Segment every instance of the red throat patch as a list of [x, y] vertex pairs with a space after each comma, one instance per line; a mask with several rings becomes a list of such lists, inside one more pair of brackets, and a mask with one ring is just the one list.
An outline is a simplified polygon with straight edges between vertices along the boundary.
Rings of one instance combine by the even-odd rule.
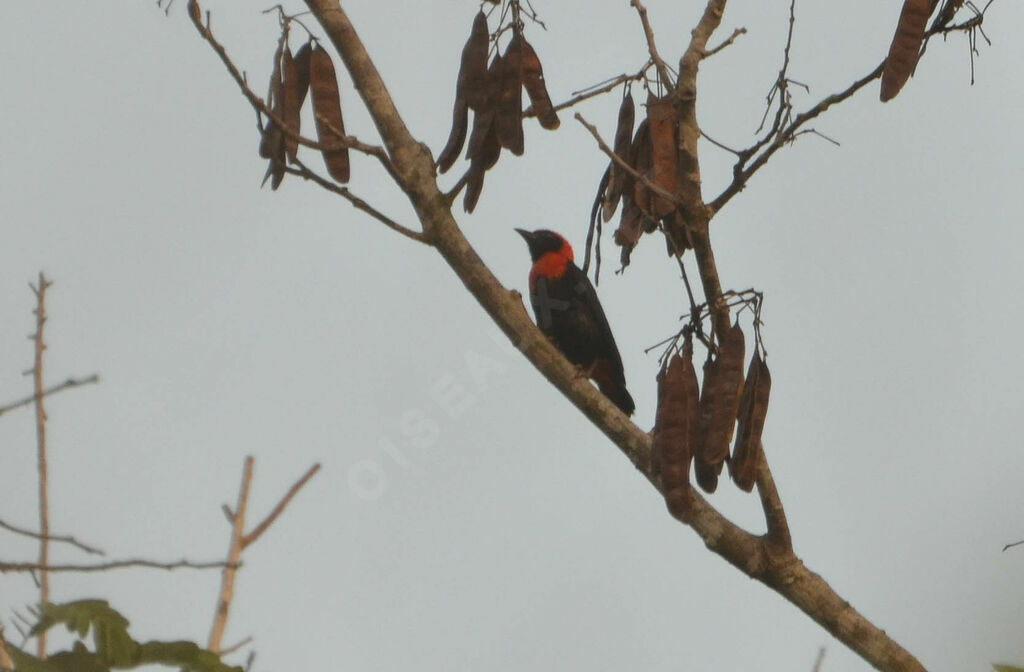
[[550, 280], [558, 279], [564, 275], [570, 262], [574, 260], [573, 251], [568, 242], [564, 242], [561, 248], [556, 252], [549, 252], [544, 254], [532, 265], [529, 277], [529, 281], [531, 292], [535, 290], [536, 281], [540, 277]]

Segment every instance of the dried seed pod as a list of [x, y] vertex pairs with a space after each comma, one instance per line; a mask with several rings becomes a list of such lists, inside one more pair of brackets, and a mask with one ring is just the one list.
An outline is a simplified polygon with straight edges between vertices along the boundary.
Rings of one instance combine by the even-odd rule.
[[[743, 368], [745, 345], [743, 332], [737, 322], [723, 337], [717, 358], [708, 361], [705, 365], [705, 377], [700, 402], [699, 450], [697, 456], [697, 467], [698, 482], [704, 487], [700, 477], [709, 482], [708, 471], [712, 471], [717, 479], [728, 456], [733, 434], [743, 382]], [[714, 491], [705, 487], [709, 492]]]
[[486, 15], [481, 10], [475, 17], [469, 38], [463, 49], [457, 85], [457, 95], [461, 93], [467, 105], [475, 111], [479, 111], [486, 106], [489, 93], [487, 54], [489, 45], [489, 36]]
[[547, 91], [541, 63], [535, 51], [525, 38], [521, 38], [522, 58], [522, 81], [541, 126], [546, 129], [551, 130], [557, 129], [561, 124]]
[[[620, 105], [614, 143], [614, 153], [631, 165], [632, 161], [631, 149], [632, 145], [631, 141], [635, 119], [635, 106], [631, 93], [626, 93]], [[604, 198], [603, 217], [605, 222], [610, 221], [627, 186], [632, 187], [632, 176], [612, 161], [610, 167], [610, 175], [609, 186]]]
[[769, 402], [771, 382], [770, 372], [756, 349], [748, 368], [738, 413], [738, 425], [734, 447], [729, 462], [729, 473], [736, 485], [745, 491], [750, 492], [755, 484], [758, 465], [761, 455], [761, 438]]
[[[649, 120], [645, 117], [638, 126], [631, 147], [631, 165], [636, 172], [650, 179], [653, 174], [653, 159], [651, 150], [650, 129]], [[637, 207], [647, 215], [653, 217], [652, 198], [650, 191], [643, 181], [635, 178], [632, 199]]]
[[487, 84], [483, 106], [475, 110], [473, 128], [470, 136], [466, 154], [466, 158], [470, 159], [479, 153], [495, 119], [496, 114], [495, 107], [498, 97], [498, 90], [501, 84], [501, 75], [503, 68], [503, 58], [497, 53], [488, 67]]
[[[678, 179], [677, 161], [678, 157], [678, 133], [679, 115], [677, 109], [669, 97], [659, 98], [649, 94], [647, 104], [647, 117], [650, 127], [651, 161], [651, 181], [667, 193], [674, 193], [677, 187]], [[675, 210], [674, 203], [660, 196], [652, 195], [650, 216], [656, 219], [666, 216]]]
[[[270, 160], [268, 167], [262, 182], [264, 185], [270, 178], [272, 190], [276, 190], [282, 182], [285, 172], [286, 141], [283, 130], [272, 119], [268, 119], [263, 131], [259, 147], [259, 155]], [[287, 52], [286, 35], [282, 34], [274, 54], [274, 59], [270, 82], [268, 88], [267, 102], [274, 116], [281, 120], [284, 109], [283, 72], [284, 56]]]
[[[260, 155], [271, 160], [263, 179], [262, 185], [270, 178], [272, 190], [276, 190], [282, 182], [285, 174], [286, 139], [282, 128], [272, 119], [268, 119], [261, 140], [259, 149]], [[283, 81], [284, 73], [285, 55], [290, 55], [286, 45], [285, 35], [281, 35], [274, 56], [274, 62], [268, 92], [268, 103], [274, 116], [279, 119], [283, 118], [284, 110], [284, 86]]]
[[470, 170], [467, 176], [467, 184], [463, 202], [464, 210], [468, 213], [472, 213], [475, 208], [482, 190], [485, 173], [496, 164], [500, 154], [501, 148], [498, 142], [496, 129], [494, 123], [489, 123], [487, 132], [479, 146], [479, 151], [472, 157]]
[[496, 108], [495, 122], [500, 146], [507, 149], [517, 156], [524, 154], [524, 141], [522, 121], [522, 89], [523, 85], [522, 74], [522, 40], [517, 34], [508, 45], [501, 61], [500, 76]]
[[469, 108], [467, 102], [461, 95], [457, 95], [454, 105], [452, 126], [449, 137], [436, 162], [441, 173], [446, 173], [454, 163], [462, 149], [467, 133]]
[[880, 95], [880, 101], [885, 102], [895, 97], [906, 83], [915, 69], [924, 37], [927, 21], [933, 6], [932, 0], [905, 0], [901, 12], [899, 20], [882, 73]]
[[329, 175], [340, 183], [348, 183], [350, 176], [350, 169], [348, 148], [339, 145], [343, 140], [345, 132], [338, 86], [333, 64], [328, 52], [317, 45], [312, 51], [310, 57], [310, 79], [313, 105], [319, 142], [323, 145], [322, 153]]
[[[311, 48], [310, 43], [305, 43], [293, 57], [289, 49], [285, 49], [282, 64], [283, 75], [282, 86], [282, 95], [283, 119], [288, 129], [297, 136], [300, 132], [300, 112], [309, 88], [309, 67]], [[298, 147], [298, 137], [285, 137], [285, 144], [286, 153], [290, 163], [296, 161]]]
[[692, 247], [686, 227], [684, 218], [681, 212], [677, 209], [661, 219], [661, 223], [666, 233], [666, 251], [669, 256], [677, 256], [681, 254]]
[[622, 212], [620, 218], [620, 223], [614, 234], [614, 242], [622, 248], [620, 255], [620, 261], [623, 267], [629, 266], [631, 253], [643, 234], [646, 217], [631, 199], [624, 196]]
[[480, 113], [487, 105], [490, 94], [489, 89], [487, 57], [489, 38], [486, 17], [481, 10], [475, 17], [470, 36], [463, 49], [456, 88], [452, 125], [449, 137], [437, 160], [437, 165], [441, 173], [448, 172], [462, 150], [466, 138], [468, 123], [468, 112], [470, 107]]
[[669, 511], [676, 517], [684, 521], [689, 519], [690, 509], [690, 495], [689, 468], [696, 442], [699, 419], [699, 389], [692, 361], [692, 342], [688, 336], [681, 354], [674, 355], [658, 378], [658, 407], [652, 449], [652, 472], [659, 475]]

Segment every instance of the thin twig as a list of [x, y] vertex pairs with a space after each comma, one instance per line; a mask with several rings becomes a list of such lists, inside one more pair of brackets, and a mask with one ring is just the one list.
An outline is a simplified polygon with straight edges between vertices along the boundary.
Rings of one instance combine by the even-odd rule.
[[766, 164], [773, 154], [787, 143], [803, 125], [825, 112], [828, 108], [849, 98], [869, 83], [880, 76], [884, 65], [884, 60], [872, 71], [854, 82], [846, 89], [823, 99], [806, 111], [796, 116], [789, 125], [779, 131], [767, 147], [748, 164], [752, 156], [745, 151], [740, 153], [742, 158], [734, 166], [734, 176], [732, 181], [708, 206], [712, 214], [719, 212], [724, 205], [743, 189], [750, 177]]
[[285, 166], [286, 172], [311, 180], [323, 188], [339, 195], [346, 199], [356, 208], [368, 214], [393, 230], [411, 239], [424, 244], [431, 244], [427, 234], [413, 230], [402, 225], [380, 212], [363, 200], [354, 195], [347, 187], [340, 186], [324, 178], [310, 169], [300, 160], [296, 159], [295, 166]]
[[[564, 109], [570, 108], [579, 103], [586, 100], [611, 91], [625, 82], [638, 81], [642, 79], [650, 64], [649, 62], [635, 74], [623, 74], [613, 78], [602, 84], [594, 88], [586, 89], [582, 92], [574, 92], [573, 97], [553, 107], [554, 111], [560, 111]], [[523, 113], [524, 118], [535, 117], [537, 113], [531, 104]]]
[[242, 546], [243, 550], [250, 545], [255, 542], [278, 517], [292, 499], [298, 492], [321, 468], [320, 464], [316, 463], [302, 476], [293, 484], [267, 517], [250, 532], [243, 537], [242, 542]]
[[674, 88], [674, 81], [669, 72], [669, 68], [658, 52], [653, 31], [649, 21], [646, 7], [638, 0], [631, 0], [631, 6], [637, 10], [644, 31], [649, 53], [658, 73], [660, 79], [663, 86], [670, 88]]
[[245, 518], [252, 479], [254, 460], [253, 456], [247, 456], [244, 463], [243, 474], [234, 516], [226, 564], [222, 572], [221, 587], [218, 597], [216, 610], [208, 641], [207, 649], [219, 655], [234, 591], [234, 584], [242, 551], [242, 542], [244, 535]]
[[11, 572], [79, 572], [83, 573], [114, 570], [128, 568], [147, 568], [168, 570], [183, 569], [211, 569], [228, 567], [227, 563], [221, 561], [201, 562], [195, 562], [184, 559], [172, 562], [163, 562], [144, 559], [126, 559], [94, 564], [69, 564], [43, 565], [36, 563], [24, 563], [0, 561], [0, 573]]
[[820, 672], [821, 668], [825, 655], [826, 647], [821, 647], [816, 657], [814, 664], [812, 668], [812, 672]]
[[[81, 542], [71, 536], [51, 535], [47, 537], [49, 541], [67, 543], [74, 546], [87, 553], [101, 556], [105, 555], [104, 551]], [[14, 533], [38, 539], [41, 539], [43, 535], [39, 533], [12, 525], [0, 519], [0, 527]]]
[[237, 643], [231, 646], [225, 648], [220, 651], [220, 656], [223, 657], [228, 655], [237, 651], [246, 645], [252, 642], [252, 637], [250, 636], [245, 638]]
[[787, 552], [792, 552], [792, 540], [785, 511], [775, 484], [762, 446], [760, 451], [760, 459], [757, 470], [756, 484], [767, 526], [767, 538], [777, 548]]
[[1005, 545], [1002, 550], [1005, 552], [1007, 550], [1013, 547], [1015, 547], [1024, 544], [1024, 540]]
[[[40, 270], [37, 285], [30, 285], [38, 303], [34, 312], [36, 318], [36, 330], [32, 338], [34, 345], [34, 362], [32, 370], [35, 394], [34, 398], [37, 436], [38, 483], [40, 528], [39, 539], [39, 556], [38, 564], [40, 568], [39, 582], [40, 592], [40, 604], [48, 604], [50, 595], [50, 582], [47, 567], [49, 563], [49, 525], [48, 474], [46, 444], [46, 424], [47, 418], [43, 402], [44, 391], [43, 380], [43, 354], [46, 348], [44, 337], [44, 327], [47, 319], [45, 305], [46, 291], [52, 284]], [[38, 638], [37, 657], [46, 660], [46, 633], [42, 632]]]
[[[85, 378], [76, 379], [70, 378], [63, 383], [46, 388], [43, 392], [41, 396], [46, 397], [68, 389], [99, 382], [99, 374], [93, 374]], [[0, 407], [0, 415], [18, 408], [32, 404], [36, 400], [36, 395], [34, 394]]]
[[660, 187], [644, 175], [635, 170], [628, 162], [614, 152], [601, 137], [595, 126], [587, 122], [581, 114], [577, 113], [573, 116], [588, 130], [598, 143], [601, 151], [608, 155], [615, 164], [643, 183], [648, 189], [657, 195], [675, 204], [680, 204], [679, 196]]
[[737, 38], [747, 32], [746, 27], [741, 27], [736, 29], [735, 29], [732, 35], [717, 46], [709, 50], [705, 54], [705, 58], [708, 58], [721, 51], [734, 43]]

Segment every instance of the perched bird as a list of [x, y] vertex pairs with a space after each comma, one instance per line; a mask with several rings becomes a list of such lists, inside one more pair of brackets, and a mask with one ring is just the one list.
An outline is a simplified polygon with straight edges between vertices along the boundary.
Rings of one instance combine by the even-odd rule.
[[529, 276], [530, 296], [538, 327], [547, 335], [568, 360], [582, 369], [583, 374], [596, 382], [600, 390], [627, 415], [632, 415], [636, 406], [626, 388], [622, 361], [606, 317], [593, 286], [586, 275], [574, 264], [573, 249], [561, 235], [549, 230], [528, 231], [515, 229], [527, 242], [533, 263]]

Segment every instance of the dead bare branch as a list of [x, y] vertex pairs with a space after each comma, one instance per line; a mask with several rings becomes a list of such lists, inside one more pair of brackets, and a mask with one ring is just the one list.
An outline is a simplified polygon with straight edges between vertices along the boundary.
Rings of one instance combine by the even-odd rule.
[[[37, 285], [30, 285], [38, 303], [34, 311], [36, 318], [36, 330], [32, 337], [34, 345], [34, 362], [31, 372], [33, 376], [37, 440], [38, 485], [40, 530], [39, 537], [39, 574], [40, 604], [49, 603], [50, 587], [49, 572], [47, 568], [49, 561], [49, 523], [48, 474], [46, 442], [46, 427], [47, 417], [43, 402], [45, 388], [43, 384], [43, 354], [46, 348], [44, 337], [44, 327], [47, 320], [45, 302], [47, 290], [52, 284], [40, 270]], [[43, 661], [46, 657], [46, 633], [42, 632], [37, 639], [37, 657]]]
[[198, 570], [222, 568], [227, 567], [227, 563], [219, 561], [203, 562], [196, 562], [183, 559], [178, 561], [166, 562], [135, 558], [92, 564], [58, 564], [42, 565], [38, 563], [27, 563], [0, 561], [0, 573], [13, 572], [77, 572], [84, 573], [115, 570], [130, 568], [146, 568], [167, 570], [184, 569], [194, 569]]
[[318, 463], [309, 468], [290, 488], [266, 518], [261, 522], [250, 532], [243, 537], [242, 542], [242, 546], [243, 550], [257, 540], [274, 522], [298, 492], [320, 469], [321, 465]]
[[[42, 394], [44, 398], [62, 391], [85, 385], [99, 383], [99, 374], [93, 374], [85, 378], [70, 378], [63, 382], [45, 389]], [[37, 395], [34, 394], [0, 407], [0, 416], [8, 412], [34, 403]]]
[[[48, 536], [48, 540], [51, 541], [69, 544], [78, 548], [86, 553], [102, 556], [106, 554], [101, 550], [79, 541], [71, 536], [51, 535]], [[0, 519], [0, 527], [16, 534], [34, 538], [41, 539], [42, 535], [37, 532], [15, 526]]]
[[674, 88], [674, 80], [669, 71], [669, 67], [659, 54], [657, 47], [653, 30], [649, 21], [647, 9], [639, 0], [631, 0], [630, 5], [635, 8], [640, 18], [651, 59], [655, 66], [662, 84], [667, 88]]

